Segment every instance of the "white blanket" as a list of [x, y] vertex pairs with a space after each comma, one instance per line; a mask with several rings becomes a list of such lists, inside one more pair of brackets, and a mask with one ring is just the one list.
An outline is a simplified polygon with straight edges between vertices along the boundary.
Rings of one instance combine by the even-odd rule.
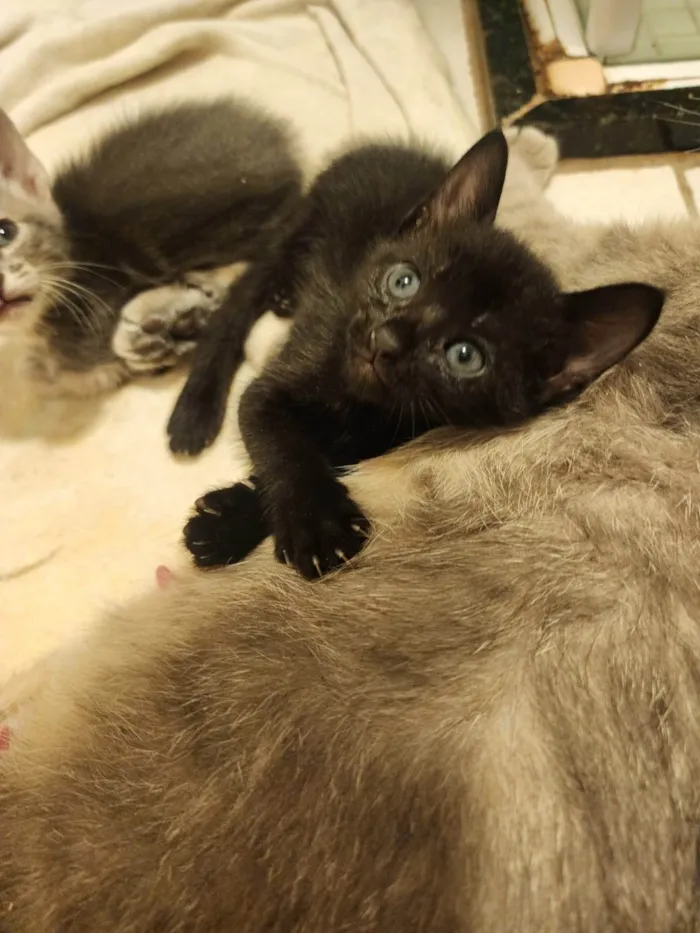
[[[351, 139], [366, 136], [417, 136], [460, 153], [477, 135], [453, 94], [444, 64], [432, 46], [410, 0], [330, 0], [313, 4], [289, 0], [13, 0], [0, 4], [0, 101], [50, 169], [91, 140], [123, 113], [175, 100], [241, 95], [293, 120], [311, 171]], [[182, 380], [181, 375], [130, 386], [97, 405], [37, 407], [22, 396], [13, 373], [11, 348], [0, 346], [0, 684], [90, 624], [102, 608], [154, 585], [154, 569], [160, 562], [175, 567], [187, 560], [179, 544], [182, 525], [194, 498], [208, 488], [232, 481], [243, 473], [246, 464], [232, 449], [233, 428], [197, 462], [175, 462], [166, 449], [164, 426]], [[264, 321], [256, 334], [260, 356], [268, 344]]]

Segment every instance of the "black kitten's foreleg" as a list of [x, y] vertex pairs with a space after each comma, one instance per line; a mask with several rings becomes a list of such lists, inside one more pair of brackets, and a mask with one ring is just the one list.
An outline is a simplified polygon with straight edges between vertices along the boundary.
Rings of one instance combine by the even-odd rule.
[[275, 552], [278, 559], [292, 565], [304, 576], [311, 579], [319, 577], [353, 557], [364, 545], [370, 526], [359, 507], [351, 498], [309, 433], [295, 418], [292, 409], [281, 397], [270, 398], [269, 407], [263, 390], [261, 402], [247, 397], [252, 385], [241, 402], [242, 432], [251, 436], [243, 425], [255, 422], [255, 440], [248, 448], [260, 469], [246, 481], [208, 493], [197, 501], [194, 514], [184, 528], [184, 541], [197, 566], [205, 569], [242, 562], [271, 532], [275, 538]]
[[308, 423], [308, 411], [300, 409], [293, 396], [270, 377], [263, 376], [250, 385], [242, 398], [239, 414], [241, 432], [259, 479], [264, 512], [275, 541], [277, 559], [292, 565], [306, 578], [315, 578], [346, 562], [360, 551], [368, 537], [369, 523], [359, 507], [350, 497], [344, 484], [340, 481], [317, 441], [318, 437], [334, 435], [333, 425], [319, 423], [320, 419], [332, 420], [331, 413], [315, 409], [313, 426]]
[[260, 494], [255, 476], [227, 488], [211, 491], [195, 502], [195, 513], [188, 521], [184, 530], [184, 541], [197, 566], [211, 568], [240, 562], [252, 552], [269, 534], [269, 527], [264, 513]]

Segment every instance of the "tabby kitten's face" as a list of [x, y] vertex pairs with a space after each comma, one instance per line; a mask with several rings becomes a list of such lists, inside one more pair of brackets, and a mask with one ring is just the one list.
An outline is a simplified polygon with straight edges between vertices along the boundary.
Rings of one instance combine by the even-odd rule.
[[50, 301], [60, 280], [65, 278], [69, 265], [68, 245], [63, 230], [59, 211], [51, 195], [49, 180], [44, 169], [28, 148], [7, 115], [0, 111], [0, 330], [12, 325], [14, 329], [29, 330], [35, 324]]
[[499, 132], [487, 135], [462, 158], [431, 198], [416, 207], [393, 238], [377, 243], [345, 292], [350, 321], [347, 333], [345, 376], [349, 390], [357, 398], [392, 411], [415, 412], [435, 424], [491, 425], [513, 423], [561, 401], [571, 399], [648, 336], [658, 318], [664, 298], [658, 290], [642, 284], [617, 285], [574, 294], [561, 293], [551, 272], [511, 235], [493, 225], [507, 165], [507, 146]]

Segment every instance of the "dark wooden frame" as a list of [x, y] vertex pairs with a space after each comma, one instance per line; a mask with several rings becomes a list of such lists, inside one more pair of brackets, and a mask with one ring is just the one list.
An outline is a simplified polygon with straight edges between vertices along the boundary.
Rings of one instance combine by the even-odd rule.
[[[529, 109], [528, 105], [538, 92], [533, 63], [519, 0], [476, 0], [483, 34], [484, 50], [496, 120], [536, 126], [555, 135], [560, 142], [563, 158], [587, 158], [601, 156], [684, 152], [700, 147], [700, 87], [668, 90], [634, 89], [627, 92], [580, 98], [549, 98]], [[697, 126], [688, 125], [694, 118], [679, 111], [679, 107], [697, 114]], [[512, 116], [522, 111], [522, 116], [512, 122]]]

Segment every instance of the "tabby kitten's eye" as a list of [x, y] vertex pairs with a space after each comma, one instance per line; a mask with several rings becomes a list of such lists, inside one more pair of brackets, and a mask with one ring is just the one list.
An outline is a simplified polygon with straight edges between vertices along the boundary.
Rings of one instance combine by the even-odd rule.
[[9, 219], [2, 219], [0, 222], [0, 248], [6, 246], [16, 238], [18, 231], [17, 225]]
[[420, 286], [420, 277], [417, 270], [411, 265], [407, 263], [399, 263], [391, 266], [384, 278], [384, 290], [392, 297], [401, 300], [407, 300], [415, 296]]
[[461, 378], [473, 378], [482, 374], [486, 366], [486, 359], [484, 353], [474, 344], [468, 341], [462, 340], [449, 345], [445, 350], [446, 360], [453, 374]]

